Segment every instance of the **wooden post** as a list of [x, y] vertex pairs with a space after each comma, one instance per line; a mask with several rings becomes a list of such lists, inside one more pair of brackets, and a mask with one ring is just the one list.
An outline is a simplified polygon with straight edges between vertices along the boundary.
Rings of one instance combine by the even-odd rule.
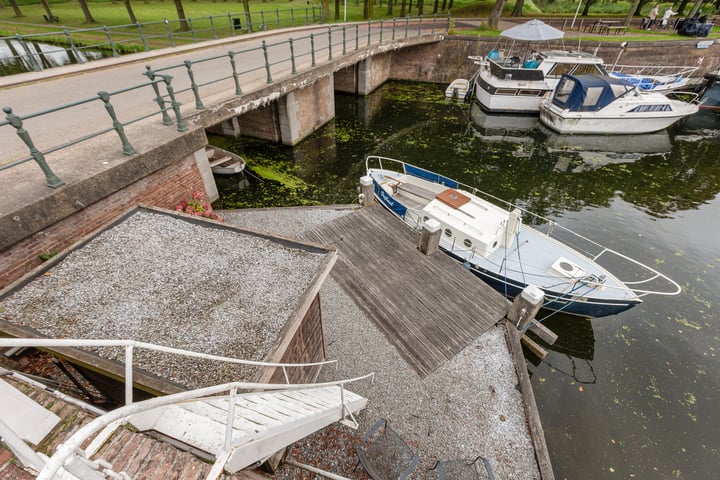
[[441, 225], [436, 219], [430, 219], [424, 222], [418, 248], [423, 253], [429, 256], [438, 250], [441, 231]]
[[539, 358], [544, 359], [547, 355], [547, 351], [531, 339], [525, 335], [525, 331], [534, 319], [536, 315], [541, 307], [544, 300], [544, 292], [539, 288], [529, 284], [520, 294], [515, 297], [514, 301], [509, 310], [507, 317], [510, 322], [517, 327], [521, 335], [521, 340], [525, 346], [531, 350]]
[[525, 331], [527, 325], [534, 319], [544, 300], [544, 292], [539, 288], [529, 284], [520, 294], [516, 296], [508, 312], [508, 318], [521, 332]]
[[364, 207], [373, 205], [375, 203], [374, 192], [374, 187], [372, 178], [369, 176], [364, 176], [360, 178], [360, 204]]

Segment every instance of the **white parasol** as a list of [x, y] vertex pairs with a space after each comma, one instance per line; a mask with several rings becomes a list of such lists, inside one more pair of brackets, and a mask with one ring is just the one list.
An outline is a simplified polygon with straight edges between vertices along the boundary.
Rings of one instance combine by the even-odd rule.
[[527, 22], [510, 28], [500, 33], [500, 36], [515, 40], [528, 41], [544, 41], [560, 39], [564, 38], [564, 32], [549, 25], [539, 20], [534, 19]]

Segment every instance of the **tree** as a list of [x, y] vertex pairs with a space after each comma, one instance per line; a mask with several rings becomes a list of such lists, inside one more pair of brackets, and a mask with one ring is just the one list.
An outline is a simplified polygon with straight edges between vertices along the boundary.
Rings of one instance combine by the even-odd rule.
[[521, 17], [522, 15], [524, 0], [517, 0], [514, 8], [511, 14], [511, 16], [516, 17]]
[[696, 0], [688, 15], [688, 17], [692, 17], [697, 13], [701, 11], [701, 7], [704, 0]]
[[626, 28], [630, 26], [631, 21], [640, 3], [640, 0], [633, 0], [633, 3], [629, 10], [627, 15], [625, 21], [624, 25]]
[[48, 18], [52, 18], [54, 16], [50, 8], [48, 0], [41, 0], [41, 2], [47, 14]]
[[424, 0], [417, 0], [418, 15], [422, 16], [424, 12]]
[[123, 0], [125, 6], [129, 16], [130, 20], [130, 22], [134, 24], [138, 23], [130, 2], [130, 0]]
[[96, 22], [91, 13], [88, 6], [87, 1], [88, 0], [78, 0], [82, 11], [85, 17], [85, 23], [96, 23]]
[[392, 16], [393, 12], [393, 7], [394, 1], [392, 0], [388, 0], [387, 3], [387, 15], [388, 15]]
[[189, 29], [189, 27], [185, 16], [184, 9], [182, 2], [182, 0], [173, 0], [175, 5], [179, 20], [180, 24], [180, 30], [185, 31]]
[[335, 20], [339, 20], [340, 18], [340, 0], [335, 0]]
[[[330, 18], [329, 1], [330, 0], [321, 0], [321, 4], [322, 16], [323, 22], [328, 22]], [[248, 0], [243, 0], [246, 1]]]
[[8, 0], [15, 13], [15, 17], [24, 17], [24, 16], [18, 6], [16, 0]]
[[499, 20], [501, 16], [506, 0], [497, 0], [490, 13], [488, 19], [488, 25], [490, 29], [494, 30], [498, 30]]

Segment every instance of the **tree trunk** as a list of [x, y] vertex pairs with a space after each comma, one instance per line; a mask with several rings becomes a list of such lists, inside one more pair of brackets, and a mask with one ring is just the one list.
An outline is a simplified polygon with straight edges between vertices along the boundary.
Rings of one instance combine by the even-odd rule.
[[387, 5], [387, 15], [392, 16], [393, 12], [393, 7], [394, 1], [392, 0], [388, 0]]
[[340, 18], [340, 0], [335, 0], [335, 20], [339, 20]]
[[125, 6], [129, 16], [130, 20], [130, 22], [134, 24], [138, 22], [131, 5], [130, 0], [123, 0]]
[[405, 17], [406, 15], [406, 1], [408, 0], [401, 0], [401, 10], [400, 17]]
[[524, 0], [517, 0], [513, 10], [511, 14], [512, 17], [522, 17], [522, 15]]
[[179, 20], [180, 24], [180, 31], [187, 31], [189, 28], [185, 15], [182, 0], [173, 0], [175, 5]]
[[24, 17], [16, 2], [16, 0], [8, 0], [15, 13], [15, 17]]
[[451, 0], [449, 1], [448, 10], [451, 10], [452, 9], [454, 4], [454, 0]]
[[688, 17], [692, 18], [696, 13], [701, 11], [703, 0], [696, 0], [695, 3], [692, 8], [688, 14]]
[[634, 13], [638, 7], [640, 0], [634, 0], [632, 5], [630, 8], [626, 17], [624, 25], [626, 28], [629, 27], [634, 14]]
[[422, 16], [424, 12], [424, 0], [419, 0], [417, 1], [418, 15]]
[[488, 25], [491, 30], [498, 30], [499, 20], [502, 14], [503, 9], [506, 2], [506, 0], [497, 0], [490, 13], [488, 19]]
[[582, 12], [581, 16], [585, 17], [588, 16], [589, 13], [589, 9], [593, 2], [592, 0], [588, 0], [585, 5]]
[[682, 0], [679, 7], [678, 8], [678, 15], [682, 17], [685, 14], [683, 13], [687, 5], [688, 1], [689, 0]]
[[49, 5], [48, 0], [41, 0], [43, 6], [48, 16], [48, 17], [52, 17], [53, 15]]
[[433, 9], [433, 13], [434, 15], [438, 13], [439, 5], [439, 0], [435, 0], [434, 3]]
[[246, 26], [248, 33], [252, 31], [252, 24], [251, 20], [250, 11], [249, 0], [242, 0], [243, 8], [245, 15]]
[[87, 0], [78, 0], [82, 11], [85, 17], [85, 23], [96, 23], [96, 22], [91, 13], [87, 4]]
[[322, 16], [323, 22], [328, 22], [330, 19], [329, 0], [321, 0]]

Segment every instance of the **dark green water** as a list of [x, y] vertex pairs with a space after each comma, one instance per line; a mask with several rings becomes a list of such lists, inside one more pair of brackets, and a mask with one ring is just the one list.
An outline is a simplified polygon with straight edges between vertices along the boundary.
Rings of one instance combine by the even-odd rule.
[[720, 470], [720, 359], [720, 311], [717, 300], [720, 282], [720, 133], [711, 126], [720, 126], [720, 117], [695, 117], [663, 134], [620, 137], [559, 137], [524, 122], [529, 120], [485, 117], [476, 109], [444, 101], [444, 86], [413, 84], [387, 84], [368, 98], [336, 97], [336, 120], [294, 149], [242, 138], [232, 146], [257, 172], [269, 168], [283, 173], [287, 187], [268, 180], [238, 191], [238, 177], [218, 178], [222, 192], [215, 208], [349, 203], [355, 199], [357, 181], [364, 172], [364, 157], [370, 153], [398, 158], [447, 175], [561, 221], [563, 225], [664, 272], [683, 286], [682, 294], [672, 297], [648, 296], [645, 303], [617, 316], [588, 320], [556, 316], [547, 323], [561, 338], [543, 363], [528, 357], [534, 390], [557, 479], [714, 479]]

